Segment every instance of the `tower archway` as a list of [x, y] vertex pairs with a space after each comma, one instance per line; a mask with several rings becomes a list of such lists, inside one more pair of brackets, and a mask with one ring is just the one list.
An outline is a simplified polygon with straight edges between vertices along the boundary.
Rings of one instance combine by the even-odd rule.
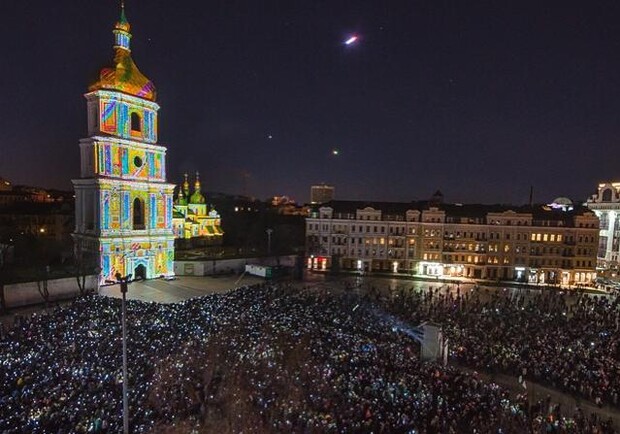
[[135, 267], [134, 272], [134, 279], [140, 279], [145, 280], [147, 277], [147, 270], [144, 264], [140, 264]]

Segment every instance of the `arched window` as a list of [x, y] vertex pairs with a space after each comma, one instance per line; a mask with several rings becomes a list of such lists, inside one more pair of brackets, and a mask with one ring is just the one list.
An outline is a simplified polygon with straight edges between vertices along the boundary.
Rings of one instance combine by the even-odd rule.
[[131, 112], [131, 131], [137, 132], [141, 132], [141, 119], [139, 114], [135, 112]]
[[611, 202], [612, 198], [612, 190], [609, 188], [608, 188], [604, 190], [602, 194], [602, 201], [605, 202]]
[[145, 229], [145, 220], [144, 205], [144, 201], [139, 198], [135, 198], [133, 204], [133, 230], [140, 230]]

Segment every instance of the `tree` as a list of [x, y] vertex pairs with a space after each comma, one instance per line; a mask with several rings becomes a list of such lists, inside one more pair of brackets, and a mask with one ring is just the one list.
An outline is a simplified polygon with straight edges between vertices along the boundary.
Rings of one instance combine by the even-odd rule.
[[47, 310], [50, 299], [50, 296], [48, 288], [48, 282], [50, 270], [49, 264], [48, 266], [46, 266], [42, 275], [42, 279], [37, 279], [37, 288], [45, 303], [45, 307]]
[[75, 272], [75, 276], [80, 294], [84, 295], [86, 291], [86, 277], [94, 273], [99, 274], [100, 271], [96, 269], [96, 265], [94, 255], [85, 248], [82, 241], [76, 239], [75, 242], [74, 254]]

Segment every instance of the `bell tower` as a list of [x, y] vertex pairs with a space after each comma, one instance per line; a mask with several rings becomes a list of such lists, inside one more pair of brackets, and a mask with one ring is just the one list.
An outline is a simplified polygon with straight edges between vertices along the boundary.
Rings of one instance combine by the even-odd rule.
[[156, 89], [152, 82], [139, 71], [131, 56], [130, 43], [131, 39], [130, 26], [122, 4], [120, 18], [114, 28], [114, 55], [112, 66], [103, 68], [97, 81], [90, 86], [85, 96], [87, 103], [88, 137], [80, 140], [81, 171], [80, 178], [73, 180], [76, 199], [76, 227], [73, 235], [77, 255], [92, 257], [100, 270], [99, 281], [114, 280], [116, 272], [122, 275], [132, 274], [136, 278], [150, 278], [173, 275], [174, 245], [172, 214], [174, 185], [166, 183], [166, 147], [157, 143], [157, 114], [159, 106], [156, 102]]

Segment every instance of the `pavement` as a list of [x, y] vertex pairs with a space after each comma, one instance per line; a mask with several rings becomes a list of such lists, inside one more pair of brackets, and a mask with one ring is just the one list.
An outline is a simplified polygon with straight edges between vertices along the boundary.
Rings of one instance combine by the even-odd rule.
[[[248, 285], [265, 282], [263, 278], [245, 275], [241, 276], [232, 275], [228, 276], [217, 276], [213, 277], [183, 276], [178, 277], [174, 280], [167, 281], [162, 279], [156, 279], [129, 283], [127, 295], [128, 299], [162, 303], [174, 303], [215, 293], [223, 293], [244, 285]], [[99, 292], [101, 295], [120, 298], [122, 297], [119, 285], [115, 284], [101, 287]]]
[[[264, 282], [263, 278], [247, 275], [239, 276], [231, 275], [211, 277], [182, 276], [170, 281], [159, 279], [133, 282], [129, 284], [127, 296], [128, 299], [162, 303], [173, 303], [214, 293], [224, 293], [240, 286]], [[71, 300], [49, 302], [48, 306], [41, 304], [12, 309], [0, 316], [0, 336], [7, 330], [11, 328], [20, 317], [29, 317], [35, 314], [43, 314], [51, 313], [56, 307], [71, 304]], [[116, 285], [101, 286], [99, 293], [106, 296], [121, 298], [120, 287]]]

